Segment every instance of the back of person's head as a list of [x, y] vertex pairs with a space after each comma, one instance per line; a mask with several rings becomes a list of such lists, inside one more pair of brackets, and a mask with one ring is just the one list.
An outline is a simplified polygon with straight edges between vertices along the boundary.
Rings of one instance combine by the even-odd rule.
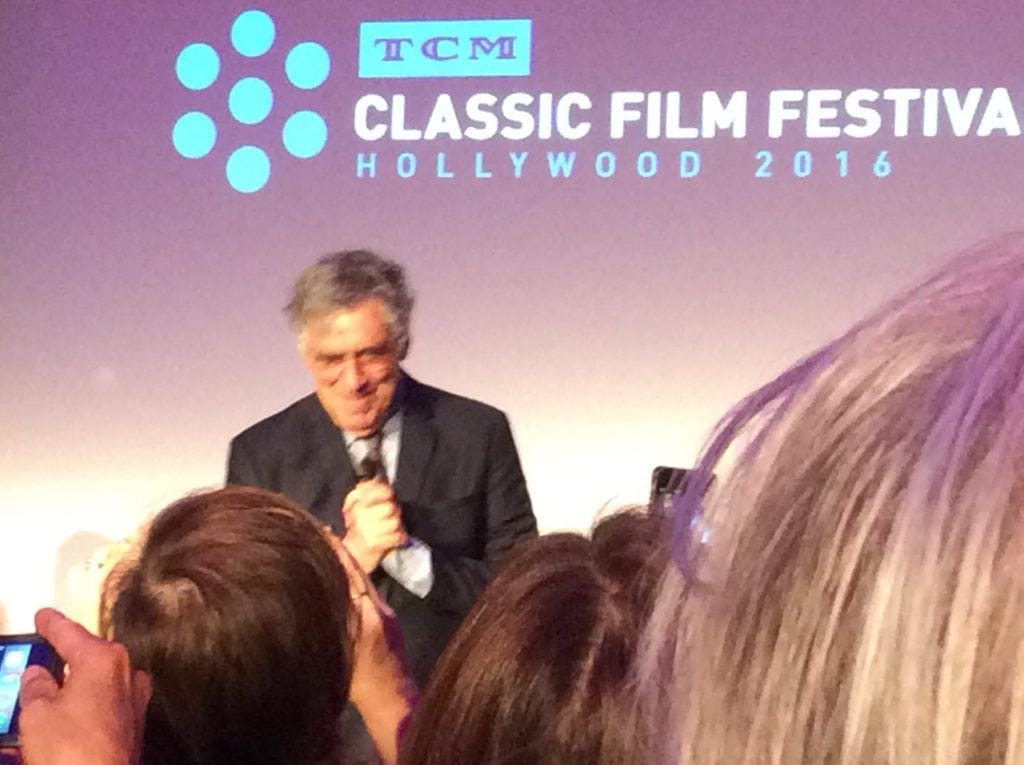
[[635, 751], [626, 717], [634, 699], [628, 680], [643, 624], [649, 613], [661, 568], [656, 561], [667, 553], [663, 519], [634, 510], [614, 515], [597, 524], [590, 539], [575, 533], [554, 533], [525, 543], [511, 553], [449, 644], [420, 700], [402, 748], [400, 762], [412, 765], [579, 764], [632, 762]]
[[[641, 671], [643, 731], [654, 745], [653, 762], [746, 763], [977, 763], [1024, 761], [1024, 433], [1024, 233], [979, 246], [740, 403], [721, 422], [697, 469], [674, 529], [674, 553], [645, 641]], [[713, 468], [717, 483], [702, 502], [700, 494]], [[696, 532], [691, 527], [695, 512], [704, 513]]]
[[336, 754], [338, 718], [347, 699], [351, 670], [347, 617], [349, 598], [346, 576], [332, 549], [311, 516], [283, 496], [256, 489], [231, 487], [184, 498], [160, 512], [145, 532], [137, 554], [129, 556], [112, 573], [106, 584], [101, 630], [126, 646], [134, 666], [152, 674], [154, 692], [146, 717], [143, 764], [310, 763], [325, 761]]

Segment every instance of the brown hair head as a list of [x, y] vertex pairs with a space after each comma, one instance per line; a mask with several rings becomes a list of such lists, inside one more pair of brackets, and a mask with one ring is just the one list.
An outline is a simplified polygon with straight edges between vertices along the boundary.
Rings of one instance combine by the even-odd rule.
[[135, 666], [152, 674], [154, 695], [147, 714], [143, 758], [144, 763], [307, 763], [323, 761], [337, 749], [337, 721], [347, 698], [351, 669], [347, 622], [348, 594], [346, 575], [312, 516], [282, 496], [252, 488], [231, 487], [184, 498], [165, 509], [152, 521], [139, 550], [112, 573], [105, 586], [104, 601], [110, 605], [100, 629], [125, 645]]
[[410, 765], [578, 764], [634, 762], [635, 751], [626, 717], [633, 700], [629, 677], [638, 640], [652, 601], [660, 552], [666, 549], [662, 539], [663, 520], [637, 511], [612, 516], [596, 526], [591, 539], [575, 533], [556, 533], [525, 543], [510, 555], [454, 637], [423, 694], [404, 744], [400, 762]]

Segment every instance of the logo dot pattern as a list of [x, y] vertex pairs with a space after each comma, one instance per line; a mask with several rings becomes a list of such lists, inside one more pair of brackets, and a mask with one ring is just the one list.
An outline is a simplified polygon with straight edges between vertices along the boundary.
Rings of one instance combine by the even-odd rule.
[[[239, 125], [254, 126], [266, 122], [274, 111], [274, 94], [271, 85], [260, 77], [246, 75], [230, 86], [227, 99], [228, 113]], [[326, 120], [314, 110], [299, 110], [285, 118], [280, 135], [281, 143], [288, 154], [299, 159], [308, 159], [317, 155], [324, 149], [328, 135]], [[260, 190], [268, 183], [271, 173], [270, 157], [266, 149], [252, 143], [231, 149], [225, 164], [225, 175], [230, 187], [241, 193], [249, 194]], [[330, 55], [323, 46], [313, 41], [304, 41], [293, 46], [285, 56], [284, 73], [290, 85], [302, 91], [310, 91], [323, 85], [330, 73]], [[251, 9], [239, 14], [230, 26], [230, 41], [234, 52], [247, 59], [255, 59], [268, 53], [278, 36], [273, 18], [263, 10]], [[180, 49], [175, 64], [175, 73], [180, 85], [191, 91], [203, 91], [215, 85], [221, 72], [221, 58], [214, 46], [204, 42], [192, 42]], [[172, 126], [171, 141], [176, 152], [186, 159], [200, 159], [210, 154], [216, 146], [218, 133], [214, 118], [204, 112], [193, 110], [181, 114]]]

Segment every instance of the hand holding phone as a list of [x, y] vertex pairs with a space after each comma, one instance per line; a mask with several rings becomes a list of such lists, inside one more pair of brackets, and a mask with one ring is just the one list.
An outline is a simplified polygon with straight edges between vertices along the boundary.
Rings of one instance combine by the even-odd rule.
[[119, 644], [95, 637], [80, 625], [52, 609], [41, 609], [35, 616], [37, 630], [55, 649], [68, 666], [68, 673], [62, 688], [49, 672], [40, 667], [27, 667], [21, 678], [20, 711], [20, 741], [25, 760], [35, 765], [69, 765], [81, 763], [100, 765], [126, 765], [137, 762], [140, 754], [145, 713], [152, 691], [150, 678], [144, 672], [132, 670], [126, 649]]
[[17, 747], [19, 742], [18, 727], [20, 713], [19, 696], [24, 675], [30, 667], [41, 667], [56, 680], [61, 677], [63, 663], [56, 651], [43, 637], [37, 634], [0, 635], [0, 747]]

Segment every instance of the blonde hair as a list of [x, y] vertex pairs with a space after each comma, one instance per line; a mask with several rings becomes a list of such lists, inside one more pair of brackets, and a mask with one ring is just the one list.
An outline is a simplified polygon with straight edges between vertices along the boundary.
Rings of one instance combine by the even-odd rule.
[[[676, 563], [666, 574], [642, 651], [640, 717], [655, 761], [709, 763], [940, 763], [1024, 761], [1024, 522], [1024, 232], [980, 245], [741, 402], [720, 422], [681, 504], [674, 540]], [[704, 500], [713, 470], [719, 479]]]

